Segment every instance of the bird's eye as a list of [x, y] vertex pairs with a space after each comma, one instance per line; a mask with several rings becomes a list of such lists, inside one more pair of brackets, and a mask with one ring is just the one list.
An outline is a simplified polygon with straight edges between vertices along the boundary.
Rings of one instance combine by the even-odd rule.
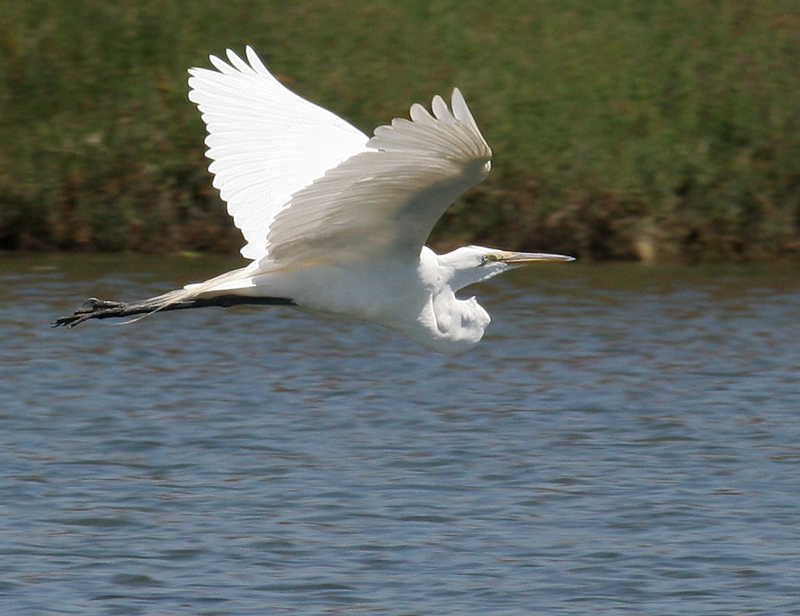
[[483, 266], [489, 263], [496, 262], [500, 259], [497, 255], [490, 254], [482, 255], [480, 265]]

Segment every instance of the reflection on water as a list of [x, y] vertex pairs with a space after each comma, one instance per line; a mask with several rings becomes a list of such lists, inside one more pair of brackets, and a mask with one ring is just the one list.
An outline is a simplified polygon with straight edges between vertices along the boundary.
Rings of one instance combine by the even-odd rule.
[[800, 614], [800, 386], [800, 287], [796, 269], [662, 269], [631, 266], [535, 268], [474, 289], [495, 319], [482, 345], [459, 357], [436, 355], [373, 325], [317, 320], [287, 309], [212, 309], [157, 315], [124, 327], [90, 323], [74, 330], [50, 329], [47, 324], [91, 295], [112, 299], [140, 299], [231, 268], [222, 260], [13, 256], [0, 259], [0, 607], [13, 614], [670, 614]]

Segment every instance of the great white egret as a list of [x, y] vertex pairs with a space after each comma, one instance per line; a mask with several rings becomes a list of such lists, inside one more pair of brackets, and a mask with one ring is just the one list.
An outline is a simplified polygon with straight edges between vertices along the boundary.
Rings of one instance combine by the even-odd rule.
[[505, 251], [470, 245], [439, 256], [424, 244], [436, 220], [461, 193], [483, 180], [489, 172], [492, 154], [458, 88], [453, 90], [450, 109], [439, 95], [432, 99], [432, 113], [417, 103], [410, 108], [410, 120], [394, 119], [390, 126], [379, 126], [371, 139], [341, 118], [291, 92], [271, 74], [251, 47], [246, 48], [247, 62], [228, 49], [226, 62], [213, 56], [209, 59], [216, 69], [190, 68], [190, 100], [198, 105], [209, 134], [206, 140], [215, 185], [246, 242], [241, 254], [251, 261], [246, 267], [149, 299], [131, 304], [90, 299], [72, 315], [59, 318], [53, 326], [74, 326], [84, 321], [198, 307], [243, 304], [288, 305], [313, 313], [365, 320], [389, 327], [438, 352], [459, 352], [479, 343], [491, 318], [474, 297], [458, 299], [455, 291], [526, 263], [573, 260], [562, 255]]

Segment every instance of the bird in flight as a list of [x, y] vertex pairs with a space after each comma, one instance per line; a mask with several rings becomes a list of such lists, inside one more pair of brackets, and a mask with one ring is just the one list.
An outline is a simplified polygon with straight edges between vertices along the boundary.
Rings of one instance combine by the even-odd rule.
[[341, 118], [291, 92], [271, 74], [251, 47], [246, 47], [246, 61], [229, 49], [226, 61], [210, 56], [214, 69], [190, 68], [189, 99], [198, 106], [209, 133], [206, 141], [213, 182], [246, 243], [240, 253], [251, 262], [243, 268], [142, 301], [130, 303], [89, 299], [73, 314], [56, 319], [54, 326], [74, 326], [87, 320], [150, 314], [159, 311], [244, 304], [285, 305], [316, 314], [364, 320], [386, 326], [437, 352], [460, 352], [480, 342], [491, 318], [474, 297], [459, 299], [456, 291], [527, 263], [573, 260], [560, 254], [513, 252], [471, 245], [440, 255], [424, 245], [436, 221], [460, 194], [483, 180], [490, 170], [492, 154], [458, 88], [453, 90], [450, 107], [440, 96], [433, 97], [431, 111], [416, 103], [410, 109], [410, 119], [394, 119], [390, 125], [378, 127], [371, 138]]

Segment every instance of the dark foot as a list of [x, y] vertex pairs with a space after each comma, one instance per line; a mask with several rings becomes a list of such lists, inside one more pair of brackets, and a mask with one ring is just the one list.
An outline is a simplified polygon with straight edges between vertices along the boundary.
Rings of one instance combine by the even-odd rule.
[[94, 318], [104, 318], [108, 317], [119, 316], [124, 313], [127, 308], [126, 304], [119, 302], [100, 300], [96, 298], [90, 298], [79, 308], [71, 315], [58, 318], [53, 324], [52, 327], [66, 326], [71, 328], [87, 320]]

